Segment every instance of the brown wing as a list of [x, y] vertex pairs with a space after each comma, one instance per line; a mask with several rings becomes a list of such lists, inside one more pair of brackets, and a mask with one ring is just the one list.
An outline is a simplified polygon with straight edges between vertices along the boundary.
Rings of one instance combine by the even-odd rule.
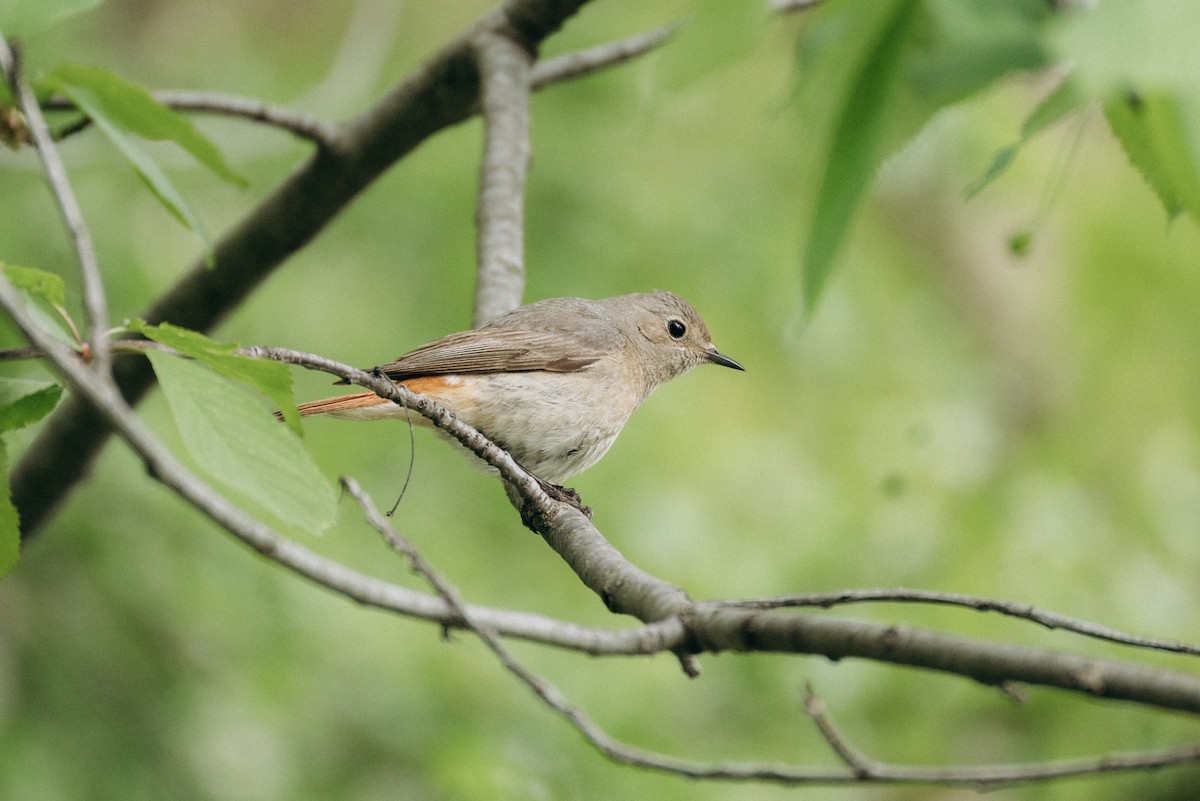
[[580, 336], [560, 331], [530, 331], [483, 328], [449, 335], [409, 352], [391, 363], [381, 366], [377, 369], [394, 381], [418, 376], [463, 373], [512, 372], [542, 371], [567, 372], [583, 369], [604, 355], [604, 350]]

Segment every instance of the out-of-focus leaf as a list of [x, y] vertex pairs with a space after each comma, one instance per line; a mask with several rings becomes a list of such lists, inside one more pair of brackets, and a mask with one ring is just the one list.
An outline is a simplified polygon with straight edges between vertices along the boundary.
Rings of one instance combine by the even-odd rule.
[[9, 281], [19, 290], [25, 301], [25, 310], [41, 329], [62, 343], [74, 348], [78, 345], [77, 338], [71, 329], [64, 303], [65, 297], [65, 286], [60, 276], [39, 269], [15, 265], [0, 261], [0, 265]]
[[1047, 65], [1048, 55], [1042, 41], [1042, 27], [1049, 14], [1047, 4], [1041, 0], [922, 0], [923, 17], [914, 33], [916, 43], [910, 77], [913, 91], [935, 109], [959, 101], [984, 88], [1000, 77], [1013, 72], [1037, 69]]
[[1195, 78], [1200, 74], [1200, 50], [1195, 43], [1195, 32], [1200, 29], [1200, 5], [1192, 0], [1144, 0], [1138, 3], [1100, 3], [1094, 8], [1081, 8], [1066, 16], [1055, 40], [1063, 60], [1074, 66], [1074, 76], [1090, 98], [1101, 100], [1109, 123], [1133, 165], [1143, 174], [1171, 217], [1183, 210], [1200, 220], [1200, 96]]
[[20, 540], [19, 515], [11, 500], [11, 492], [8, 477], [8, 462], [6, 448], [0, 440], [0, 475], [3, 481], [3, 488], [0, 492], [0, 580], [15, 566], [20, 554]]
[[152, 192], [169, 212], [181, 223], [199, 236], [210, 253], [212, 249], [211, 237], [200, 219], [158, 166], [127, 134], [125, 130], [108, 119], [103, 110], [92, 102], [92, 98], [87, 91], [64, 87], [63, 92], [84, 111], [130, 163]]
[[672, 38], [670, 46], [662, 49], [656, 56], [658, 67], [665, 86], [670, 89], [682, 88], [709, 74], [721, 70], [745, 56], [753, 46], [762, 41], [762, 36], [768, 16], [765, 5], [761, 0], [697, 0], [692, 13]]
[[54, 306], [62, 306], [65, 302], [65, 284], [60, 276], [40, 269], [10, 264], [0, 261], [5, 274], [13, 285]]
[[839, 97], [837, 111], [828, 125], [828, 149], [822, 161], [823, 174], [816, 199], [803, 264], [805, 304], [811, 311], [825, 285], [864, 191], [884, 159], [908, 142], [940, 109], [974, 94], [1008, 73], [1042, 67], [1049, 61], [1042, 37], [1048, 10], [1041, 0], [890, 0], [874, 3], [823, 3], [818, 18], [802, 42], [797, 60], [798, 68], [813, 73], [800, 79], [822, 87], [824, 97]]
[[282, 521], [316, 534], [331, 525], [336, 513], [336, 494], [331, 483], [323, 476], [294, 433], [277, 423], [241, 388], [197, 362], [161, 351], [147, 352], [187, 451], [206, 474], [251, 500]]
[[53, 410], [62, 394], [62, 387], [56, 384], [18, 379], [0, 378], [0, 433], [15, 430], [36, 422]]
[[27, 37], [54, 25], [71, 16], [91, 9], [99, 5], [103, 0], [0, 0], [0, 29], [7, 37]]
[[153, 141], [172, 141], [185, 150], [217, 176], [236, 185], [245, 185], [246, 181], [231, 168], [213, 142], [198, 131], [186, 117], [157, 101], [146, 88], [126, 80], [106, 69], [76, 64], [62, 64], [55, 68], [46, 79], [48, 83], [78, 103], [78, 95], [84, 95], [88, 103], [79, 105], [90, 116], [97, 111], [110, 123], [124, 130]]
[[1200, 151], [1193, 137], [1200, 129], [1200, 121], [1183, 109], [1175, 96], [1162, 94], [1130, 95], [1110, 99], [1104, 107], [1107, 120], [1132, 164], [1140, 171], [1162, 202], [1169, 216], [1173, 218], [1182, 210], [1200, 220], [1200, 172], [1198, 168]]
[[1081, 106], [1085, 99], [1078, 87], [1072, 80], [1068, 79], [1062, 82], [1038, 104], [1022, 126], [1018, 140], [998, 151], [985, 174], [967, 190], [967, 198], [973, 197], [1003, 173], [1010, 165], [1021, 148], [1035, 136]]
[[217, 342], [200, 333], [166, 323], [154, 325], [136, 321], [128, 327], [133, 331], [204, 363], [224, 376], [249, 386], [267, 396], [277, 407], [293, 430], [300, 433], [299, 416], [295, 404], [290, 370], [282, 363], [242, 356], [235, 353], [236, 345]]
[[902, 57], [917, 4], [916, 0], [893, 0], [889, 3], [878, 3], [884, 12], [882, 22], [873, 30], [858, 33], [870, 39], [866, 56], [858, 66], [842, 102], [834, 127], [813, 214], [803, 265], [804, 302], [809, 311], [813, 309], [827, 281], [834, 257], [844, 238], [862, 193], [881, 161], [880, 147], [889, 98], [900, 77]]

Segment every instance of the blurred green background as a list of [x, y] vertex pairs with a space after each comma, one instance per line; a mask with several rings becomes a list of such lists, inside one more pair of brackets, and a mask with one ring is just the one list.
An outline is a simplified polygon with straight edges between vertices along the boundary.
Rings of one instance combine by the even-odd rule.
[[[1198, 641], [1200, 477], [1200, 238], [1191, 220], [1170, 222], [1094, 111], [1064, 122], [1026, 148], [1009, 174], [967, 203], [964, 193], [1046, 90], [1045, 80], [1021, 77], [940, 116], [880, 173], [815, 316], [801, 312], [799, 259], [820, 153], [792, 96], [797, 18], [772, 18], [724, 65], [686, 36], [634, 64], [540, 92], [533, 102], [533, 162], [528, 191], [527, 298], [673, 289], [703, 312], [719, 347], [748, 366], [745, 374], [705, 368], [657, 391], [604, 461], [575, 482], [603, 532], [636, 564], [703, 599], [898, 585], [1005, 597], [1146, 634]], [[0, 585], [0, 799], [779, 799], [952, 799], [975, 797], [970, 790], [926, 788], [787, 789], [770, 785], [697, 783], [610, 764], [536, 701], [471, 638], [355, 606], [252, 555], [153, 482], [118, 442]], [[621, 739], [699, 759], [770, 759], [830, 765], [834, 760], [798, 707], [810, 681], [850, 740], [880, 760], [943, 763], [1039, 760], [1163, 746], [1195, 737], [1190, 720], [1033, 689], [1023, 705], [964, 680], [871, 664], [773, 656], [706, 656], [702, 678], [687, 681], [673, 659], [594, 659], [518, 644], [514, 650]], [[488, 3], [108, 0], [101, 8], [25, 42], [31, 71], [65, 59], [102, 65], [152, 87], [213, 89], [262, 98], [337, 120], [357, 111], [493, 5]], [[473, 275], [473, 209], [481, 129], [477, 119], [435, 137], [380, 180], [215, 333], [223, 340], [293, 347], [368, 366], [469, 324]], [[510, 510], [496, 481], [474, 473], [448, 446], [418, 432], [415, 476], [394, 520], [470, 600], [602, 625], [619, 625]], [[135, 315], [197, 257], [198, 241], [166, 215], [104, 141], [88, 132], [63, 148], [104, 265], [114, 321]], [[155, 147], [214, 232], [223, 231], [308, 155], [306, 147], [277, 132], [208, 118], [199, 122], [252, 185], [238, 191]], [[0, 152], [0, 258], [60, 272], [76, 287], [71, 255], [31, 153]], [[355, 475], [382, 506], [396, 498], [410, 457], [403, 425], [307, 422], [305, 439], [326, 473]], [[1196, 669], [1182, 660], [1138, 654], [971, 613], [889, 606], [836, 612]], [[690, 3], [597, 0], [546, 45], [550, 55], [637, 32], [687, 13]], [[1199, 772], [1185, 769], [998, 791], [1006, 799], [1192, 799]], [[303, 544], [393, 581], [421, 586], [343, 501], [337, 527]], [[152, 395], [141, 412], [170, 443], [179, 442], [160, 395]], [[301, 400], [328, 392], [327, 377], [295, 374]], [[1028, 234], [1029, 252], [1015, 256], [1009, 241]]]

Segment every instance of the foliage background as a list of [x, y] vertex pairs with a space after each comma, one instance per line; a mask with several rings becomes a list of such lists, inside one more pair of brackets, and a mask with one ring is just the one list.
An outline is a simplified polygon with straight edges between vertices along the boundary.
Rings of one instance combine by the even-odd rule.
[[[821, 151], [804, 104], [794, 103], [796, 19], [771, 19], [734, 55], [713, 54], [686, 33], [657, 55], [535, 96], [528, 210], [528, 299], [672, 288], [701, 308], [720, 347], [748, 366], [746, 375], [704, 369], [658, 391], [607, 458], [576, 482], [601, 528], [632, 561], [702, 597], [755, 596], [856, 586], [914, 586], [1010, 598], [1147, 634], [1198, 641], [1195, 534], [1200, 517], [1200, 279], [1196, 225], [1168, 219], [1093, 110], [1067, 120], [1025, 148], [1010, 172], [968, 203], [963, 195], [1047, 89], [1044, 79], [1014, 78], [976, 101], [942, 114], [881, 172], [816, 315], [802, 314], [798, 261]], [[352, 606], [251, 556], [158, 487], [117, 444], [0, 586], [0, 797], [28, 799], [606, 798], [773, 799], [801, 793], [773, 786], [699, 784], [610, 765], [537, 704], [472, 639]], [[960, 680], [873, 665], [772, 657], [705, 657], [703, 678], [688, 682], [672, 660], [597, 660], [517, 645], [516, 650], [621, 738], [695, 756], [831, 761], [798, 705], [804, 684], [811, 681], [849, 737], [876, 757], [902, 762], [1013, 761], [1167, 745], [1190, 732], [1185, 720], [1033, 690], [1024, 704]], [[491, 3], [108, 0], [102, 7], [25, 43], [30, 70], [63, 59], [103, 65], [147, 86], [227, 90], [338, 118], [354, 112], [490, 7]], [[436, 137], [386, 175], [215, 333], [224, 340], [294, 347], [369, 366], [469, 323], [473, 264], [473, 210], [480, 131], [477, 119]], [[395, 520], [471, 600], [611, 625], [610, 615], [515, 518], [494, 481], [471, 471], [448, 447], [418, 432], [415, 476]], [[115, 320], [135, 315], [197, 256], [198, 242], [168, 217], [98, 137], [85, 133], [64, 148], [104, 265]], [[283, 134], [231, 122], [201, 121], [252, 186], [238, 191], [159, 150], [214, 232], [223, 230], [307, 154]], [[71, 255], [31, 154], [1, 152], [3, 258], [73, 276]], [[327, 473], [356, 475], [383, 505], [398, 493], [409, 458], [404, 427], [316, 420], [305, 438]], [[691, 4], [603, 1], [586, 8], [547, 48], [552, 54], [635, 32], [686, 13]], [[1002, 798], [1186, 798], [1195, 770], [999, 791]], [[1113, 649], [968, 613], [891, 607], [843, 611], [1102, 653]], [[344, 504], [338, 526], [310, 546], [397, 581], [415, 581]], [[805, 798], [958, 799], [970, 791], [886, 788], [804, 790]], [[157, 394], [142, 409], [163, 435], [178, 440]], [[296, 374], [300, 398], [329, 391], [325, 378]], [[1033, 234], [1024, 256], [1008, 247], [1022, 233]]]

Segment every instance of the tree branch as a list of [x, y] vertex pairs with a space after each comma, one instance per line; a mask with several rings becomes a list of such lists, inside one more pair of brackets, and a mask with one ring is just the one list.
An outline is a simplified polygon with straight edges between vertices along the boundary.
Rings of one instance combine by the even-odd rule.
[[533, 67], [530, 78], [531, 87], [536, 90], [555, 83], [580, 77], [617, 65], [645, 54], [661, 45], [680, 28], [681, 23], [670, 23], [649, 31], [575, 52], [568, 53], [538, 62]]
[[22, 76], [18, 57], [0, 31], [0, 66], [11, 89], [15, 101], [26, 121], [29, 133], [41, 159], [44, 171], [58, 206], [69, 231], [79, 265], [83, 291], [84, 307], [88, 323], [88, 355], [96, 372], [107, 372], [110, 365], [109, 345], [107, 340], [108, 312], [103, 283], [89, 230], [36, 97]]
[[529, 129], [529, 107], [531, 54], [511, 33], [501, 30], [488, 30], [480, 33], [473, 44], [481, 82], [481, 106], [484, 123], [484, 139], [476, 213], [477, 237], [477, 269], [473, 325], [479, 327], [520, 305], [524, 287], [524, 191], [530, 152]]
[[[151, 93], [155, 100], [179, 112], [205, 113], [242, 119], [278, 128], [324, 147], [333, 145], [338, 131], [336, 125], [293, 110], [256, 99], [218, 92], [185, 90], [156, 90]], [[84, 117], [76, 123], [57, 131], [57, 139], [65, 139], [90, 127], [91, 119]], [[78, 108], [68, 98], [53, 97], [42, 104], [47, 110], [68, 111]]]
[[858, 589], [726, 602], [730, 606], [759, 609], [776, 609], [789, 607], [814, 606], [825, 608], [846, 604], [879, 602], [898, 603], [916, 603], [962, 607], [981, 612], [991, 612], [1033, 622], [1052, 630], [1059, 629], [1089, 637], [1125, 645], [1188, 655], [1200, 655], [1200, 647], [1175, 640], [1147, 637], [1124, 632], [1087, 621], [1036, 608], [1030, 605], [972, 595], [902, 588], [886, 589]]
[[539, 483], [504, 452], [432, 400], [414, 394], [387, 379], [310, 354], [285, 349], [256, 347], [243, 349], [244, 354], [326, 371], [417, 411], [500, 472], [501, 478], [514, 485], [533, 508], [528, 516], [538, 532], [589, 588], [598, 594], [613, 612], [632, 615], [647, 623], [679, 618], [683, 623], [682, 638], [665, 647], [695, 653], [731, 650], [823, 655], [835, 659], [856, 657], [964, 676], [992, 687], [1014, 682], [1053, 687], [1111, 699], [1134, 701], [1164, 708], [1200, 713], [1200, 677], [1192, 674], [1026, 646], [989, 642], [911, 627], [754, 609], [720, 601], [692, 602], [683, 590], [645, 572], [628, 562], [576, 508], [548, 497]]

